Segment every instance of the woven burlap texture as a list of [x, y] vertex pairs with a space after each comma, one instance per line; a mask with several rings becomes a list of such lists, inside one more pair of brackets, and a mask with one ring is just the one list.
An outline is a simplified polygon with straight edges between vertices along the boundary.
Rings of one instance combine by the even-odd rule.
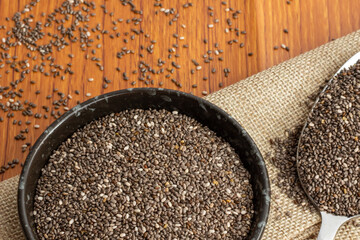
[[[206, 97], [210, 101], [222, 108], [235, 118], [250, 134], [263, 154], [271, 151], [269, 139], [284, 136], [284, 131], [304, 122], [308, 113], [308, 109], [304, 103], [309, 95], [318, 89], [323, 82], [331, 77], [346, 60], [360, 50], [360, 30], [337, 40], [328, 43], [318, 48], [257, 74]], [[263, 239], [285, 240], [289, 239], [315, 239], [319, 228], [321, 219], [316, 211], [310, 209], [297, 206], [294, 202], [281, 192], [279, 188], [272, 184], [272, 198], [270, 215]], [[23, 239], [17, 213], [17, 188], [18, 176], [0, 183], [0, 239]], [[356, 227], [352, 221], [340, 228], [336, 238], [338, 240], [353, 239], [360, 239], [360, 227]], [[271, 180], [276, 176], [277, 170], [265, 159]], [[286, 216], [286, 212], [291, 213]]]

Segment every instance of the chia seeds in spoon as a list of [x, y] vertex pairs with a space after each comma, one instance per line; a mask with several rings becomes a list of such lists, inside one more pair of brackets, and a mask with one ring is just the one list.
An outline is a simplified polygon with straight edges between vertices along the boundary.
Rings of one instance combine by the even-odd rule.
[[298, 164], [299, 175], [306, 190], [321, 210], [337, 215], [348, 216], [356, 215], [360, 213], [360, 157], [359, 153], [360, 145], [359, 139], [360, 135], [360, 62], [347, 69], [337, 74], [329, 85], [325, 92], [320, 94], [318, 103], [315, 106], [308, 119], [306, 128], [304, 130], [299, 147]]
[[33, 213], [38, 234], [41, 239], [223, 239], [245, 239], [250, 229], [253, 213], [253, 194], [250, 182], [250, 176], [232, 147], [213, 132], [193, 119], [184, 115], [163, 110], [131, 110], [109, 115], [93, 122], [78, 130], [51, 155], [49, 162], [42, 170], [42, 174], [37, 186]]

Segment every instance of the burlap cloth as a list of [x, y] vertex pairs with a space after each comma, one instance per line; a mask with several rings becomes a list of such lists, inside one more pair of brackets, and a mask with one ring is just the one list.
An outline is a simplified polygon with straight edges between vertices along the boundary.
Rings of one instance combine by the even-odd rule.
[[[360, 50], [360, 30], [325, 45], [257, 74], [206, 97], [210, 101], [222, 108], [234, 117], [250, 134], [263, 154], [270, 151], [269, 139], [283, 136], [285, 129], [290, 129], [303, 122], [307, 115], [308, 109], [304, 103], [309, 95], [318, 89], [320, 84], [331, 77], [345, 61]], [[320, 218], [317, 212], [297, 206], [294, 202], [285, 195], [272, 183], [272, 195], [271, 212], [263, 239], [283, 240], [288, 239], [315, 239], [320, 225]], [[17, 190], [18, 176], [0, 183], [0, 239], [24, 239], [17, 215]], [[352, 222], [342, 226], [336, 237], [337, 240], [354, 239], [360, 240], [360, 227]], [[277, 169], [265, 158], [271, 180], [275, 177]]]

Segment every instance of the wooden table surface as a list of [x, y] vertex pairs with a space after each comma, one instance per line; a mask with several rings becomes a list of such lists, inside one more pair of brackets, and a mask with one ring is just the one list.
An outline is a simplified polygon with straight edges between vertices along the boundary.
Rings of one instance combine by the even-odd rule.
[[[30, 71], [16, 89], [12, 89], [11, 83], [20, 78], [20, 73], [15, 71], [4, 58], [0, 64], [0, 87], [10, 86], [10, 90], [3, 90], [0, 102], [6, 106], [7, 102], [20, 100], [23, 105], [26, 99], [38, 106], [31, 111], [43, 115], [40, 119], [33, 116], [23, 116], [21, 111], [4, 111], [0, 109], [0, 115], [4, 120], [0, 125], [0, 166], [18, 158], [22, 163], [29, 151], [29, 147], [22, 153], [22, 144], [33, 144], [41, 133], [55, 118], [49, 115], [54, 108], [53, 102], [62, 99], [54, 89], [64, 94], [66, 99], [69, 93], [72, 97], [66, 106], [70, 108], [83, 101], [100, 94], [130, 87], [158, 86], [163, 83], [162, 87], [180, 90], [202, 96], [204, 91], [210, 93], [219, 89], [221, 84], [225, 87], [272, 66], [360, 28], [360, 15], [354, 10], [360, 8], [360, 2], [351, 0], [270, 0], [243, 1], [237, 0], [225, 0], [225, 5], [219, 0], [194, 0], [192, 6], [183, 6], [192, 0], [133, 1], [137, 9], [142, 11], [142, 15], [132, 12], [129, 5], [123, 6], [120, 0], [106, 1], [94, 0], [97, 9], [90, 8], [88, 14], [95, 13], [88, 23], [89, 38], [94, 40], [89, 47], [82, 49], [79, 41], [70, 44], [58, 53], [56, 49], [42, 61], [40, 53], [36, 51], [31, 52], [31, 59], [26, 54], [30, 52], [24, 45], [12, 47], [7, 51], [0, 49], [0, 54], [8, 53], [19, 58], [14, 61], [28, 60], [28, 68], [32, 70], [36, 64], [46, 63], [43, 73]], [[14, 25], [12, 18], [15, 13], [23, 10], [30, 1], [26, 0], [11, 1], [0, 0], [0, 24], [7, 27], [0, 30], [0, 45], [4, 37], [9, 37], [8, 32]], [[33, 15], [32, 27], [38, 20], [46, 24], [46, 16], [62, 5], [63, 0], [43, 1], [29, 11], [22, 14], [22, 18]], [[63, 69], [56, 69], [61, 73], [59, 77], [46, 76], [55, 66], [49, 66], [48, 56], [55, 57], [54, 64], [61, 65]], [[19, 164], [0, 175], [0, 181], [21, 173], [21, 168]], [[43, 27], [43, 32], [61, 35], [57, 28], [63, 23], [52, 21], [51, 27]], [[144, 80], [140, 80], [139, 65], [141, 60], [150, 67], [145, 74]], [[15, 141], [14, 137], [27, 128], [29, 132], [23, 134], [27, 139]], [[36, 44], [48, 43], [54, 38], [47, 35]], [[22, 91], [22, 97], [11, 98], [11, 91]], [[86, 14], [86, 8], [83, 4], [75, 8]], [[103, 88], [104, 77], [111, 81], [106, 89]], [[71, 17], [64, 24], [67, 28], [75, 18]], [[12, 124], [14, 120], [22, 120], [22, 126]], [[192, 60], [196, 60], [201, 69], [197, 70]], [[63, 72], [71, 64], [71, 74]], [[62, 105], [57, 111], [64, 113], [66, 109]], [[56, 19], [63, 19], [65, 15], [57, 14]], [[159, 57], [166, 62], [158, 66]], [[92, 32], [98, 23], [100, 31]], [[117, 58], [118, 52], [124, 52], [122, 58]], [[230, 73], [225, 77], [224, 69], [229, 69]], [[75, 31], [73, 36], [80, 36], [80, 31]], [[47, 112], [41, 106], [47, 106], [51, 109]], [[141, 18], [141, 22], [135, 23], [134, 18]], [[14, 117], [7, 118], [8, 113], [14, 113]], [[173, 14], [165, 13], [173, 7]], [[101, 30], [106, 30], [110, 33], [103, 34]], [[26, 125], [24, 121], [31, 121], [30, 125]], [[83, 27], [84, 23], [80, 23], [77, 27]], [[48, 114], [48, 119], [44, 119], [44, 114]], [[209, 64], [204, 61], [210, 57]], [[123, 79], [126, 72], [128, 80]], [[288, 50], [281, 48], [282, 43]], [[153, 6], [160, 2], [162, 6]], [[193, 84], [197, 84], [197, 88], [192, 88]], [[34, 125], [39, 125], [39, 129], [35, 129]], [[155, 74], [148, 72], [155, 69]], [[274, 51], [274, 46], [280, 47]], [[163, 68], [164, 73], [158, 73]], [[236, 14], [237, 9], [242, 13]], [[105, 5], [105, 12], [101, 5]], [[64, 81], [59, 78], [65, 76]], [[11, 42], [17, 41], [14, 37]]]

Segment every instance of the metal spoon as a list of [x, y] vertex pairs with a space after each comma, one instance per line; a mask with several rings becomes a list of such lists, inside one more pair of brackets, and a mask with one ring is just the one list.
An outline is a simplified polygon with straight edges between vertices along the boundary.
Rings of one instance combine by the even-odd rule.
[[[346, 222], [351, 219], [355, 218], [360, 217], [360, 215], [350, 216], [352, 217], [342, 216], [338, 216], [324, 211], [320, 211], [321, 217], [322, 219], [320, 231], [318, 235], [317, 240], [332, 240], [334, 239], [339, 228]], [[349, 59], [338, 71], [334, 76], [343, 70], [348, 68], [356, 63], [360, 58], [360, 52]], [[298, 176], [299, 174], [299, 168], [298, 159], [300, 148], [299, 148], [304, 130], [307, 126], [307, 121], [302, 130], [299, 140], [297, 151], [297, 159], [296, 157]], [[305, 187], [300, 178], [299, 178], [302, 186], [306, 194], [315, 206], [319, 209], [315, 202], [307, 191]], [[333, 81], [331, 79], [321, 92], [325, 92], [329, 85]], [[317, 98], [311, 111], [312, 112], [315, 106], [318, 102], [320, 98]]]

